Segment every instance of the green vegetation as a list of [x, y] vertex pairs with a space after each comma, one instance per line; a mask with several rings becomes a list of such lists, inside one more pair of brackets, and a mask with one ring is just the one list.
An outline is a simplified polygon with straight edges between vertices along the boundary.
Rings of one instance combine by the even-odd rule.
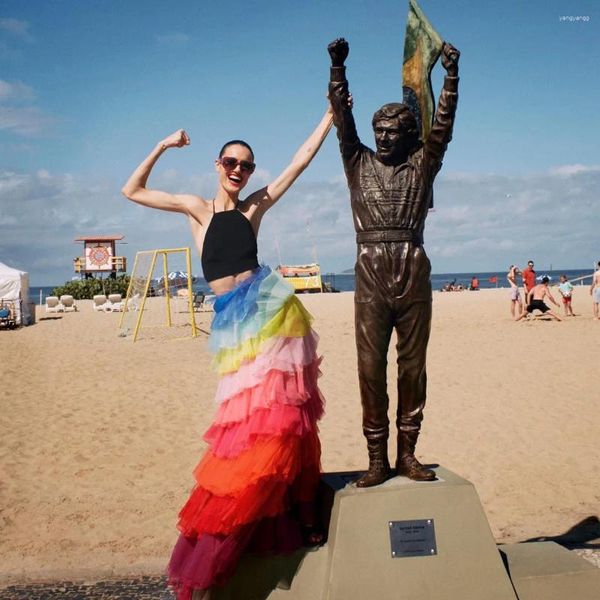
[[109, 278], [105, 279], [89, 279], [70, 281], [61, 286], [54, 288], [52, 294], [56, 296], [69, 295], [78, 300], [83, 299], [92, 299], [94, 295], [118, 293], [125, 297], [129, 283], [130, 277], [127, 275], [122, 275], [114, 279]]

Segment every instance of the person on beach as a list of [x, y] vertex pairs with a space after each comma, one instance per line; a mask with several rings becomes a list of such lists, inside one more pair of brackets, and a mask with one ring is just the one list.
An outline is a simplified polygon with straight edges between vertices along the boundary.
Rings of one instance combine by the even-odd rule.
[[[507, 279], [510, 286], [509, 298], [510, 296], [510, 306], [511, 316], [514, 318], [523, 312], [523, 306], [517, 281], [517, 275], [521, 273], [516, 265], [511, 265], [507, 274]], [[518, 313], [517, 310], [517, 305], [518, 307]]]
[[148, 188], [146, 183], [156, 162], [166, 150], [190, 145], [190, 137], [181, 129], [160, 141], [133, 173], [121, 191], [127, 198], [144, 206], [183, 214], [187, 219], [202, 262], [204, 276], [216, 297], [209, 344], [220, 379], [216, 394], [217, 415], [203, 438], [209, 446], [194, 473], [196, 484], [179, 515], [178, 528], [181, 532], [168, 567], [169, 581], [181, 600], [208, 598], [212, 587], [222, 585], [231, 577], [244, 551], [290, 552], [303, 545], [320, 545], [325, 538], [316, 520], [314, 500], [320, 477], [320, 446], [316, 424], [323, 413], [323, 400], [317, 385], [320, 358], [316, 355], [317, 337], [311, 327], [311, 317], [282, 278], [268, 267], [259, 265], [257, 258], [257, 236], [263, 216], [283, 195], [312, 160], [331, 128], [333, 115], [330, 105], [316, 128], [296, 153], [289, 165], [271, 183], [241, 200], [240, 196], [256, 167], [252, 148], [241, 139], [225, 143], [213, 165], [219, 181], [213, 200], [190, 194], [173, 194]]
[[543, 277], [541, 283], [533, 287], [533, 289], [527, 294], [527, 304], [525, 310], [514, 321], [518, 321], [522, 319], [527, 315], [531, 314], [535, 310], [540, 310], [543, 314], [547, 313], [557, 320], [562, 322], [562, 320], [558, 315], [551, 311], [544, 301], [546, 297], [559, 308], [559, 305], [552, 295], [549, 289], [549, 281], [548, 277]]
[[523, 283], [525, 296], [525, 302], [527, 302], [527, 298], [529, 293], [534, 287], [536, 284], [536, 273], [534, 269], [534, 261], [529, 259], [527, 267], [522, 270], [521, 275]]
[[567, 277], [564, 274], [560, 276], [559, 293], [561, 294], [565, 316], [575, 316], [572, 309], [572, 295], [574, 290], [573, 285], [569, 282]]
[[597, 265], [597, 269], [593, 276], [592, 283], [590, 289], [590, 295], [592, 296], [593, 306], [593, 311], [594, 319], [600, 320], [600, 260]]
[[372, 120], [376, 147], [376, 152], [360, 142], [348, 97], [350, 93], [344, 64], [349, 52], [348, 42], [340, 37], [328, 45], [331, 62], [329, 91], [350, 197], [357, 242], [357, 258], [355, 268], [355, 333], [358, 361], [358, 372], [363, 415], [363, 433], [367, 441], [369, 463], [368, 472], [357, 481], [358, 487], [368, 487], [380, 484], [393, 475], [388, 458], [389, 428], [387, 382], [387, 356], [392, 331], [397, 333], [398, 405], [396, 413], [397, 439], [396, 474], [423, 481], [436, 479], [435, 471], [422, 465], [415, 456], [415, 449], [421, 426], [426, 398], [426, 355], [432, 316], [431, 265], [423, 247], [423, 233], [432, 195], [432, 186], [451, 138], [458, 99], [458, 64], [460, 52], [445, 42], [441, 51], [441, 61], [446, 73], [431, 131], [425, 142], [421, 141], [416, 118], [407, 104], [389, 103], [376, 110]]

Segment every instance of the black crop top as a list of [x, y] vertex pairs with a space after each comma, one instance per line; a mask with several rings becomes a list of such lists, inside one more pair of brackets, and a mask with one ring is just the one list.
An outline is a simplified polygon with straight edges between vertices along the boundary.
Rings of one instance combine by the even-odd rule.
[[257, 268], [259, 266], [257, 258], [257, 245], [255, 233], [249, 220], [237, 209], [214, 213], [205, 236], [201, 259], [204, 276], [207, 282]]

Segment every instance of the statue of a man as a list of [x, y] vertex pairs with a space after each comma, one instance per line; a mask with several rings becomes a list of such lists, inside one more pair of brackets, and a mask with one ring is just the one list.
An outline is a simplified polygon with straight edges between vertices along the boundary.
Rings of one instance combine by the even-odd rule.
[[349, 51], [348, 43], [341, 37], [327, 46], [332, 61], [329, 89], [344, 167], [349, 187], [357, 245], [355, 301], [355, 331], [358, 359], [358, 370], [363, 413], [363, 432], [367, 439], [369, 466], [367, 473], [358, 480], [357, 486], [368, 487], [380, 484], [392, 475], [387, 453], [389, 429], [386, 371], [389, 342], [394, 328], [397, 334], [398, 393], [396, 473], [418, 481], [435, 480], [435, 472], [419, 463], [414, 454], [426, 399], [426, 353], [430, 330], [432, 303], [429, 260], [423, 247], [423, 231], [432, 193], [432, 185], [451, 137], [457, 102], [459, 51], [445, 42], [442, 51], [442, 62], [446, 75], [431, 131], [425, 142], [421, 142], [416, 117], [405, 104], [393, 103], [382, 106], [374, 115], [372, 122], [375, 136], [376, 152], [362, 144], [358, 137], [352, 112], [344, 63]]

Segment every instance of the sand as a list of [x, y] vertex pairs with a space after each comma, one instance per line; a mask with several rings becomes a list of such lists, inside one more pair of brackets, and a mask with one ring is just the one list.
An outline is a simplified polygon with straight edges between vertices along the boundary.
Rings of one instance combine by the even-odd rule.
[[[78, 301], [78, 313], [48, 314], [38, 307], [38, 324], [12, 332], [0, 330], [1, 400], [0, 483], [0, 583], [60, 578], [88, 578], [162, 572], [176, 537], [176, 516], [193, 483], [191, 474], [205, 445], [200, 437], [212, 419], [215, 380], [206, 346], [211, 313], [197, 313], [201, 333], [197, 339], [148, 339], [135, 343], [117, 336], [119, 315], [94, 312], [89, 301]], [[497, 542], [511, 542], [561, 534], [588, 516], [598, 515], [600, 468], [598, 453], [600, 374], [598, 367], [600, 323], [592, 319], [588, 286], [575, 289], [573, 305], [578, 316], [559, 323], [540, 319], [519, 323], [511, 322], [507, 289], [434, 294], [434, 315], [428, 359], [428, 404], [417, 454], [423, 461], [441, 464], [475, 483]], [[321, 385], [328, 407], [321, 425], [324, 471], [365, 469], [367, 451], [362, 437], [353, 326], [353, 297], [352, 293], [301, 297], [314, 316], [324, 358]], [[390, 352], [390, 395], [395, 408], [394, 355]]]

